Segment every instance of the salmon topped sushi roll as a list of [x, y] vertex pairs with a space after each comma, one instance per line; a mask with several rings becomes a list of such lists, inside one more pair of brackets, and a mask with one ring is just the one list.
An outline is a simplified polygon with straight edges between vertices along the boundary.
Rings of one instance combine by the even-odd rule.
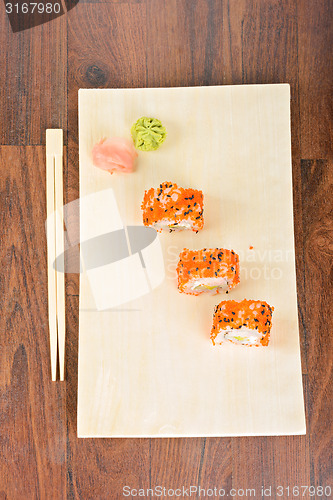
[[239, 344], [249, 346], [267, 346], [269, 342], [274, 307], [269, 306], [265, 301], [249, 300], [245, 300], [238, 302], [233, 300], [223, 301], [215, 307], [213, 322], [213, 326], [211, 332], [211, 339], [214, 345], [229, 341], [235, 344]]
[[177, 231], [187, 229], [197, 232], [202, 229], [204, 223], [203, 216], [203, 195], [202, 191], [189, 188], [178, 187], [176, 183], [164, 182], [156, 189], [152, 188], [145, 192], [143, 201], [141, 207], [143, 211], [143, 221], [144, 225], [153, 227], [158, 231], [165, 229], [170, 231]]
[[220, 248], [210, 249], [205, 248], [200, 250], [189, 250], [185, 248], [180, 254], [177, 267], [178, 281], [178, 288], [180, 292], [195, 295], [206, 293], [213, 295], [233, 288], [240, 282], [239, 273], [239, 256], [232, 250]]

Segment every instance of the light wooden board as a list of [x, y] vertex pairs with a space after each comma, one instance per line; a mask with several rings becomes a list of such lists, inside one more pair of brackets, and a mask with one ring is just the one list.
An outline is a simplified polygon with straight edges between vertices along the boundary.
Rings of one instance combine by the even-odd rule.
[[[225, 436], [305, 434], [305, 424], [298, 327], [293, 224], [290, 120], [290, 92], [288, 84], [183, 88], [79, 90], [80, 197], [113, 187], [122, 220], [129, 225], [142, 225], [141, 205], [144, 190], [163, 181], [173, 181], [182, 186], [203, 189], [205, 228], [197, 234], [188, 231], [159, 235], [163, 250], [166, 274], [164, 282], [152, 292], [111, 311], [96, 311], [86, 273], [81, 274], [80, 287], [78, 409], [78, 437], [186, 436]], [[241, 284], [228, 295], [190, 297], [177, 292], [175, 269], [179, 252], [184, 248], [231, 247], [240, 254]], [[264, 300], [275, 307], [270, 345], [266, 348], [247, 348], [229, 344], [213, 347], [209, 339], [214, 305], [225, 298], [240, 300], [244, 298]], [[91, 148], [103, 136], [130, 136], [130, 127], [137, 118], [144, 115], [158, 117], [167, 128], [168, 138], [157, 152], [140, 153], [135, 173], [127, 175], [111, 175], [94, 167], [91, 160]], [[86, 234], [95, 219], [81, 215], [81, 234]]]

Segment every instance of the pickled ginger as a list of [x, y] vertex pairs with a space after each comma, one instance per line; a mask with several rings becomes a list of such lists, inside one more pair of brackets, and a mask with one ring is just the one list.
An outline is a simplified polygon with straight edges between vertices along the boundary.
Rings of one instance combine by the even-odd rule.
[[93, 163], [95, 166], [111, 173], [117, 172], [130, 173], [134, 170], [134, 162], [138, 155], [132, 143], [124, 138], [114, 137], [112, 138], [103, 138], [99, 143], [95, 144], [92, 150], [92, 155]]

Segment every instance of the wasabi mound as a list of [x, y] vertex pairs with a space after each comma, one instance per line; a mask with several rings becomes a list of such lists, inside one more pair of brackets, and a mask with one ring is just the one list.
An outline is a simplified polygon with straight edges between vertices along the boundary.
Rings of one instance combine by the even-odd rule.
[[134, 143], [136, 149], [143, 151], [152, 151], [157, 150], [164, 141], [166, 137], [166, 129], [159, 120], [155, 118], [141, 117], [132, 125], [131, 132]]

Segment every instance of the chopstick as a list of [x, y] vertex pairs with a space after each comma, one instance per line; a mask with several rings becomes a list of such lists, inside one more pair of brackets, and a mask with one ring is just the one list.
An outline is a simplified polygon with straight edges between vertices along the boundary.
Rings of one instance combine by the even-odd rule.
[[57, 357], [57, 353], [59, 353], [59, 362], [60, 380], [64, 381], [65, 337], [65, 296], [64, 267], [64, 234], [63, 211], [63, 133], [62, 129], [46, 129], [46, 187], [47, 209], [47, 245], [48, 267], [48, 302], [50, 345], [51, 373], [52, 381], [56, 381]]

